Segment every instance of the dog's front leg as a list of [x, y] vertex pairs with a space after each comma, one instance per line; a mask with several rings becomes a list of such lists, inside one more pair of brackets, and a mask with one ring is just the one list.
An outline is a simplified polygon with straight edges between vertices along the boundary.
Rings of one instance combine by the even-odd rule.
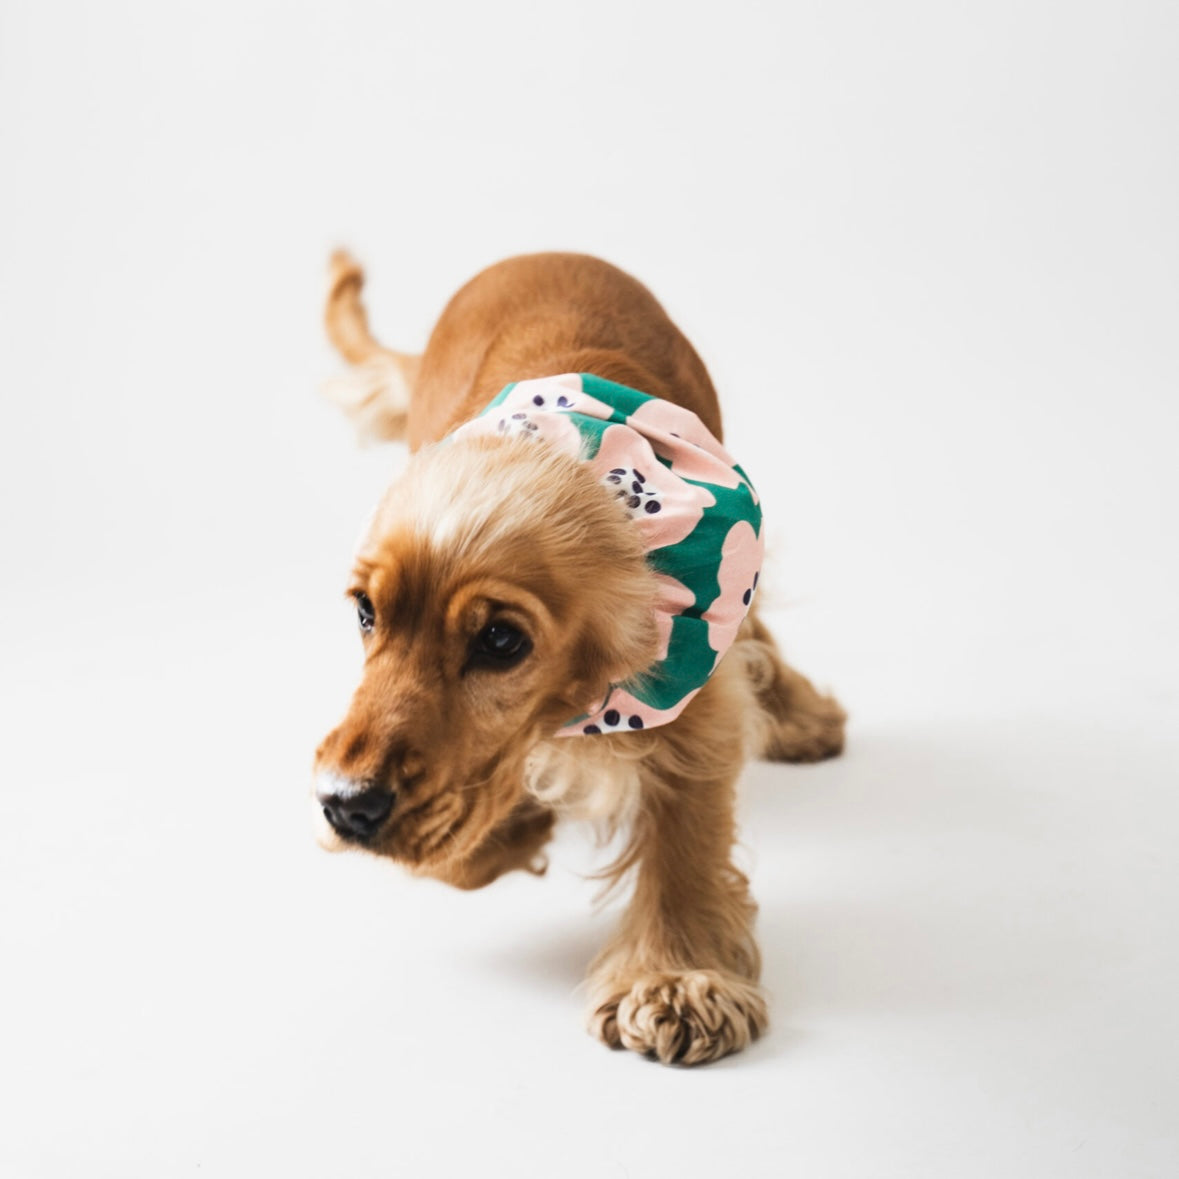
[[749, 894], [747, 880], [730, 859], [734, 836], [733, 787], [741, 762], [739, 752], [722, 772], [699, 777], [667, 772], [647, 784], [626, 862], [637, 861], [634, 894], [619, 931], [590, 969], [591, 1031], [611, 1047], [625, 1047], [668, 1063], [703, 1064], [747, 1047], [767, 1026], [766, 1000], [757, 984], [761, 958], [751, 929], [756, 908]]

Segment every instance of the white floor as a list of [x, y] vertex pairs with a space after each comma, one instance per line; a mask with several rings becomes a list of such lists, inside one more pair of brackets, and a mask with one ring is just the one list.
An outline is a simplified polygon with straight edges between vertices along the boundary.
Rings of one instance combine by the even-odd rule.
[[254, 604], [245, 602], [237, 626], [202, 627], [195, 602], [181, 602], [182, 632], [162, 644], [145, 636], [139, 608], [63, 676], [49, 676], [36, 642], [19, 649], [4, 703], [18, 766], [3, 802], [6, 1175], [376, 1175], [404, 1167], [427, 1174], [615, 1174], [1025, 1175], [1169, 1175], [1176, 1157], [1176, 879], [1174, 833], [1177, 750], [1173, 695], [1105, 696], [1097, 707], [952, 708], [942, 686], [900, 708], [846, 668], [856, 720], [845, 759], [813, 770], [757, 767], [747, 776], [744, 854], [753, 871], [775, 1021], [771, 1035], [745, 1056], [693, 1074], [606, 1052], [581, 1032], [580, 974], [611, 917], [590, 912], [592, 845], [573, 831], [561, 838], [548, 879], [510, 878], [477, 895], [456, 894], [359, 857], [330, 857], [312, 847], [300, 782], [312, 737], [292, 618], [261, 639]]
[[[886, 21], [871, 4], [771, 13], [751, 4], [670, 27], [655, 4], [579, 17], [517, 3], [451, 16], [347, 4], [289, 12], [257, 1], [180, 17], [145, 3], [103, 17], [11, 4], [0, 44], [0, 397], [0, 715], [7, 771], [0, 797], [0, 1174], [20, 1179], [164, 1176], [747, 1176], [1162, 1179], [1179, 1173], [1179, 627], [1176, 528], [1179, 396], [1175, 21], [1167, 5], [899, 6]], [[359, 662], [354, 627], [340, 593], [363, 512], [404, 457], [398, 449], [360, 451], [313, 387], [334, 368], [316, 324], [324, 254], [340, 238], [371, 263], [373, 325], [394, 345], [419, 347], [446, 294], [480, 264], [515, 251], [561, 245], [605, 254], [648, 281], [697, 342], [723, 390], [731, 446], [758, 483], [771, 518], [770, 620], [798, 666], [837, 691], [852, 713], [847, 756], [820, 768], [751, 767], [744, 786], [742, 857], [754, 880], [774, 1027], [752, 1051], [702, 1071], [672, 1070], [602, 1049], [582, 1032], [581, 973], [614, 916], [592, 911], [594, 849], [585, 832], [562, 831], [547, 879], [511, 877], [473, 896], [405, 878], [390, 864], [320, 852], [311, 841], [307, 791], [312, 749], [343, 708]]]

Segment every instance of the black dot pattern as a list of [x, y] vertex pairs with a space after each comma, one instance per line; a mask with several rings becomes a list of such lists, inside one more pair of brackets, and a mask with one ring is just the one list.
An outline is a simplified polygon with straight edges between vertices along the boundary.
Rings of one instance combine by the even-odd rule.
[[585, 726], [581, 732], [589, 734], [611, 733], [625, 731], [637, 731], [644, 728], [644, 723], [642, 717], [636, 714], [626, 714], [617, 709], [609, 709], [600, 717], [600, 723], [592, 723]]
[[554, 408], [563, 409], [571, 408], [574, 403], [570, 398], [562, 394], [555, 396], [538, 393], [531, 398], [533, 406], [544, 409]]
[[519, 436], [536, 437], [539, 429], [538, 425], [525, 412], [517, 412], [507, 417], [500, 418], [497, 424], [497, 431], [504, 436]]
[[753, 578], [752, 585], [744, 591], [742, 599], [744, 605], [748, 607], [751, 603], [756, 590], [759, 578], [759, 572], [755, 572]]
[[608, 488], [614, 491], [615, 497], [622, 502], [628, 514], [632, 519], [642, 514], [653, 515], [661, 511], [663, 507], [660, 492], [641, 470], [634, 468], [614, 468], [608, 472], [603, 481]]

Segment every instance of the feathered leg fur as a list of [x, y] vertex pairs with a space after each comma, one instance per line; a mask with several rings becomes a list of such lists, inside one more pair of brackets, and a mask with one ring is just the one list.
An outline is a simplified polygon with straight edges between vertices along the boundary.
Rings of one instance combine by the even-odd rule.
[[[590, 968], [591, 1030], [608, 1045], [632, 1049], [668, 1063], [700, 1064], [744, 1048], [767, 1027], [766, 1003], [758, 984], [760, 957], [752, 929], [756, 911], [745, 877], [733, 863], [735, 782], [748, 755], [783, 761], [815, 761], [841, 752], [845, 712], [782, 660], [770, 631], [751, 613], [732, 651], [677, 721], [640, 736], [600, 736], [579, 752], [566, 740], [546, 743], [539, 754], [571, 779], [597, 777], [598, 795], [612, 798], [615, 821], [629, 824], [629, 842], [607, 877], [633, 879], [633, 895], [618, 930]], [[456, 295], [440, 320], [423, 359], [386, 349], [372, 338], [360, 297], [364, 274], [353, 258], [334, 255], [325, 317], [330, 340], [356, 368], [328, 390], [368, 437], [407, 438], [412, 448], [435, 439], [477, 410], [509, 380], [622, 364], [647, 375], [634, 383], [692, 409], [720, 435], [715, 393], [699, 359], [646, 289], [605, 263], [568, 254], [515, 259], [480, 275]], [[443, 878], [462, 888], [481, 887], [512, 868], [543, 871], [542, 849], [551, 832], [555, 807], [571, 809], [579, 790], [550, 791], [543, 771], [531, 786], [538, 797], [521, 803], [462, 864], [448, 866]], [[613, 367], [600, 375], [625, 380], [631, 369]]]
[[634, 870], [634, 891], [619, 929], [590, 969], [591, 1031], [610, 1046], [629, 1048], [666, 1063], [700, 1064], [742, 1049], [759, 1036], [767, 1024], [766, 1002], [759, 987], [760, 955], [753, 933], [754, 906], [746, 878], [730, 859], [735, 838], [734, 787], [746, 755], [748, 709], [754, 706], [740, 664], [726, 662], [643, 762], [641, 799], [626, 851], [614, 867], [615, 876]]

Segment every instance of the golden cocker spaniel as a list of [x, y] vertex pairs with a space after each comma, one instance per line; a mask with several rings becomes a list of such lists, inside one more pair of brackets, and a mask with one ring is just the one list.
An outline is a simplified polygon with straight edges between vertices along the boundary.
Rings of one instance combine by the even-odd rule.
[[644, 286], [611, 265], [585, 255], [545, 254], [513, 258], [479, 273], [446, 306], [421, 357], [394, 352], [373, 340], [360, 299], [363, 272], [348, 255], [334, 256], [325, 318], [330, 339], [354, 368], [332, 388], [363, 434], [407, 441], [414, 455], [379, 505], [357, 553], [350, 583], [364, 646], [364, 674], [344, 718], [317, 749], [315, 791], [325, 846], [362, 848], [468, 890], [511, 870], [544, 871], [544, 848], [557, 816], [593, 816], [626, 833], [625, 848], [606, 875], [633, 877], [633, 894], [617, 932], [590, 968], [590, 1027], [601, 1040], [671, 1063], [700, 1064], [746, 1047], [768, 1022], [747, 879], [732, 863], [735, 782], [748, 756], [812, 762], [841, 752], [845, 713], [782, 660], [752, 601], [761, 554], [760, 507], [751, 481], [724, 450], [716, 391], [695, 351]]

